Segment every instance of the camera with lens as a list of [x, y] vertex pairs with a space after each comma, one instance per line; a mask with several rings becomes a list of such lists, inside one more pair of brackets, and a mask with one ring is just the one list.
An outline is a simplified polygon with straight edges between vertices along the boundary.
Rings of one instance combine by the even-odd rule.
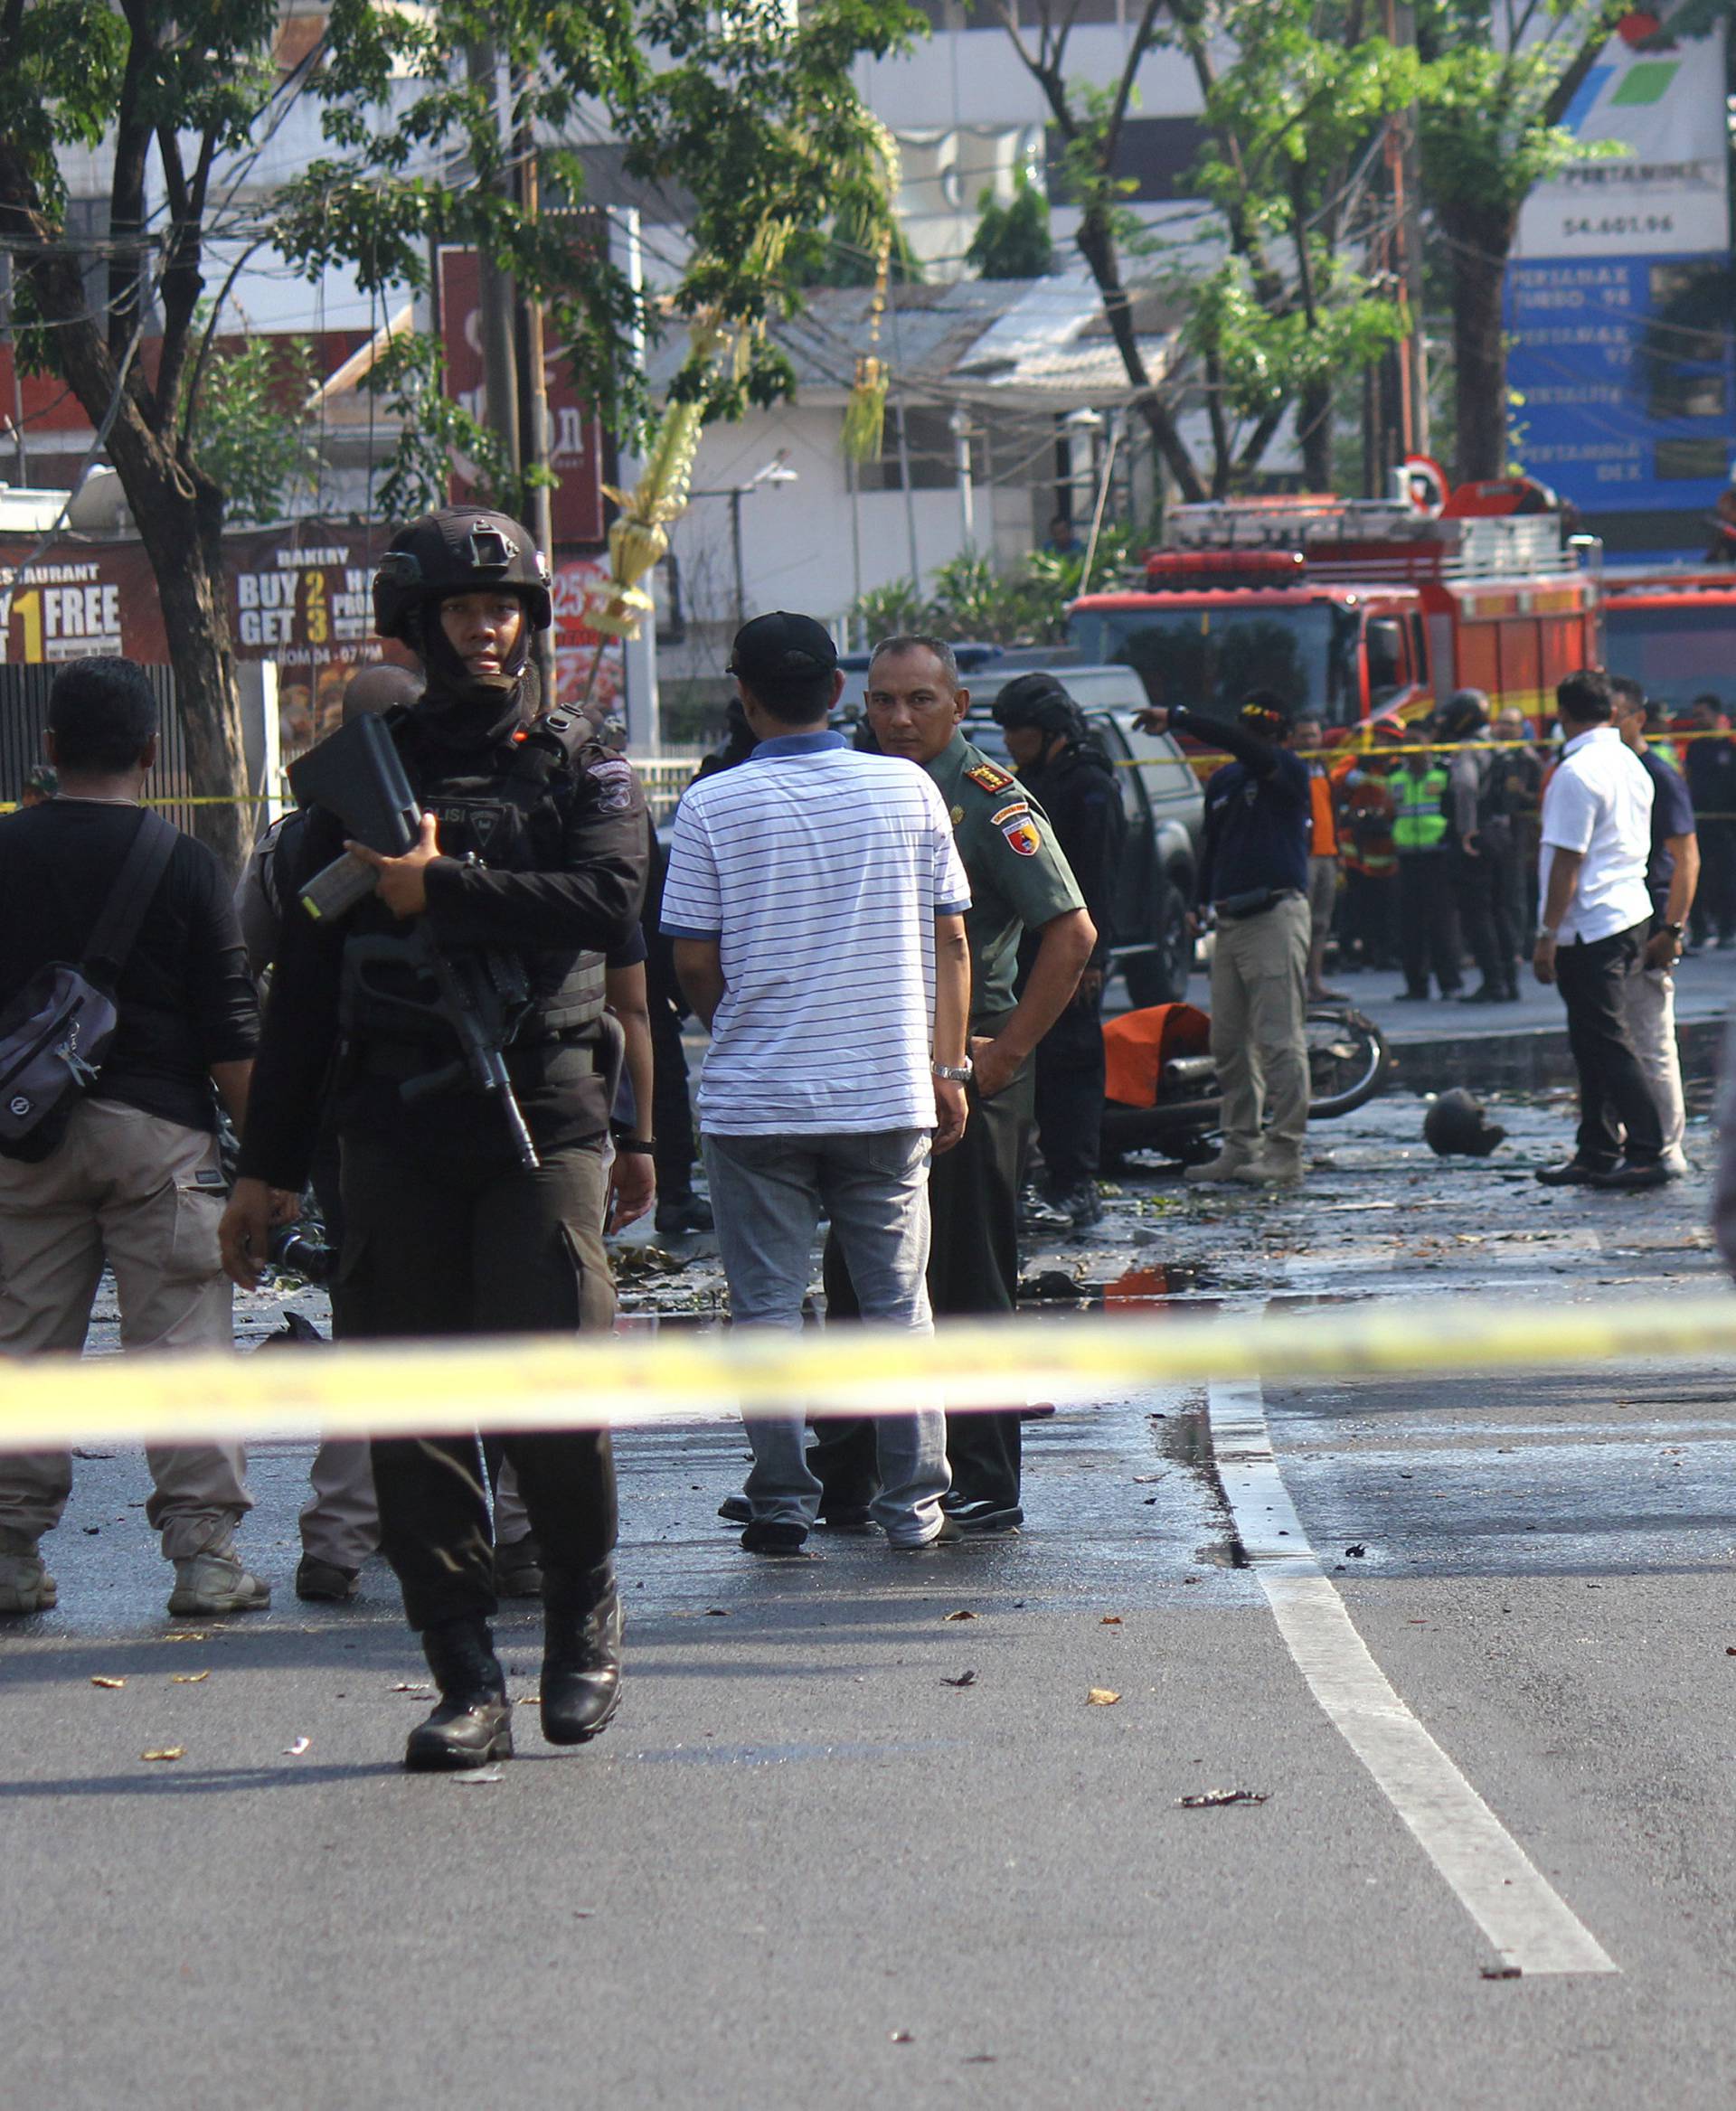
[[268, 1255], [273, 1269], [296, 1276], [316, 1285], [324, 1286], [329, 1282], [335, 1258], [333, 1249], [322, 1239], [312, 1236], [299, 1225], [283, 1225], [271, 1231]]

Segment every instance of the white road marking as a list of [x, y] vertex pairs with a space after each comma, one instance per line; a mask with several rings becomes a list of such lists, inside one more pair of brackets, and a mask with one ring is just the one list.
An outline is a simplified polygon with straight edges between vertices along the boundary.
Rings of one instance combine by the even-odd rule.
[[1527, 1975], [1618, 1972], [1618, 1966], [1547, 1881], [1379, 1669], [1309, 1545], [1275, 1460], [1260, 1383], [1252, 1381], [1211, 1384], [1208, 1414], [1217, 1466], [1241, 1545], [1273, 1610], [1280, 1633], [1316, 1699], [1506, 1965]]

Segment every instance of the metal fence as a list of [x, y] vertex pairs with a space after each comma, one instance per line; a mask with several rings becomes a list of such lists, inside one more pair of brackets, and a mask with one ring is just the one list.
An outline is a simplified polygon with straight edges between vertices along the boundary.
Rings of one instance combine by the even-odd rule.
[[[44, 760], [42, 735], [47, 721], [50, 693], [57, 668], [52, 664], [0, 664], [0, 800], [15, 804], [30, 770]], [[178, 827], [192, 831], [195, 809], [188, 803], [192, 790], [184, 736], [176, 704], [173, 671], [163, 665], [146, 665], [143, 670], [157, 697], [161, 719], [158, 760], [146, 787], [147, 796]]]

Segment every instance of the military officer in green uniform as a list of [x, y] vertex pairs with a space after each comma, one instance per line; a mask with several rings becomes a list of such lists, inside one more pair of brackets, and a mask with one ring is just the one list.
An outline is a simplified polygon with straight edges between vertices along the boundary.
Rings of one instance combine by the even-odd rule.
[[[964, 1140], [932, 1164], [929, 1183], [932, 1234], [928, 1285], [936, 1315], [1011, 1314], [1016, 1298], [1018, 1178], [1022, 1148], [1033, 1117], [1033, 1050], [1072, 998], [1096, 943], [1096, 932], [1073, 875], [1042, 811], [1011, 774], [964, 738], [959, 729], [969, 702], [949, 646], [936, 637], [901, 635], [877, 646], [867, 681], [868, 721], [881, 749], [926, 767], [948, 806], [973, 896], [967, 921], [972, 972], [970, 1108]], [[948, 1417], [948, 1448], [954, 1484], [943, 1505], [967, 1532], [1010, 1531], [1020, 1523], [1020, 1413], [1013, 1410]], [[832, 1426], [810, 1462], [825, 1484], [821, 1515], [836, 1523], [866, 1503], [874, 1447]], [[850, 1315], [855, 1308], [837, 1256], [827, 1251], [827, 1311]], [[1020, 942], [1028, 929], [1040, 938], [1022, 994], [1014, 997]]]

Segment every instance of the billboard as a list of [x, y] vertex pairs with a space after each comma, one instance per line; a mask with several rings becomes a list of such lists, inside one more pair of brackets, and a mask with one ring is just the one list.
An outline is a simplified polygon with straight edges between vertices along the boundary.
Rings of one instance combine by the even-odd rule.
[[[357, 668], [382, 656], [372, 617], [372, 575], [388, 532], [313, 519], [286, 528], [239, 532], [224, 537], [231, 635], [238, 660], [274, 662], [278, 667], [281, 742], [287, 756], [298, 752], [337, 725], [344, 686]], [[2, 659], [13, 664], [48, 664], [96, 654], [119, 654], [148, 664], [166, 663], [168, 655], [155, 575], [142, 542], [62, 541], [36, 555], [20, 577], [13, 571], [38, 548], [32, 537], [0, 536], [0, 614], [5, 622]], [[562, 555], [554, 563], [554, 600], [561, 701], [573, 701], [583, 693], [598, 640], [583, 620], [587, 589], [600, 587], [609, 570], [607, 560]], [[619, 640], [609, 640], [598, 669], [596, 688], [613, 701], [621, 694], [622, 658]]]
[[1656, 15], [1639, 11], [1624, 17], [1563, 115], [1562, 127], [1585, 146], [1601, 146], [1604, 154], [1571, 164], [1560, 176], [1533, 189], [1521, 212], [1514, 254], [1520, 258], [1559, 259], [1642, 255], [1681, 256], [1728, 250], [1729, 221], [1723, 24], [1719, 23], [1700, 35], [1665, 42]]
[[[600, 544], [604, 538], [604, 437], [599, 419], [577, 396], [567, 375], [565, 362], [552, 350], [544, 362], [549, 418], [549, 463], [558, 480], [551, 494], [554, 544]], [[479, 259], [475, 250], [443, 248], [439, 253], [440, 325], [448, 391], [478, 421], [486, 420]], [[450, 495], [454, 504], [462, 504], [468, 485], [463, 476], [454, 475]]]
[[1581, 84], [1563, 120], [1579, 139], [1621, 148], [1575, 165], [1534, 191], [1523, 210], [1505, 294], [1515, 457], [1586, 514], [1675, 514], [1664, 538], [1687, 551], [1706, 542], [1701, 523], [1736, 469], [1732, 312], [1722, 25], [1673, 42], [1654, 14], [1626, 16]]

